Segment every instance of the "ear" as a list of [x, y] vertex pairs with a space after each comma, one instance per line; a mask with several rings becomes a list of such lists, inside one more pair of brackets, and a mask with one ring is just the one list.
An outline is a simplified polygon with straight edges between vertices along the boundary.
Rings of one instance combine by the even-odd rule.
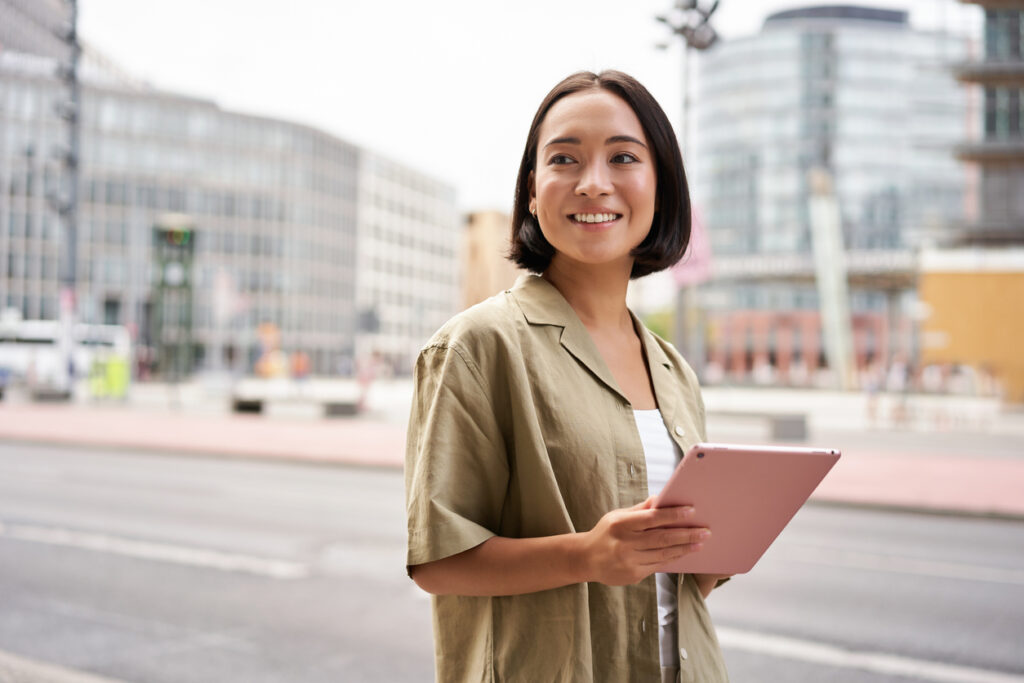
[[530, 170], [527, 181], [529, 202], [528, 203], [528, 211], [532, 214], [536, 213], [536, 191], [534, 171]]

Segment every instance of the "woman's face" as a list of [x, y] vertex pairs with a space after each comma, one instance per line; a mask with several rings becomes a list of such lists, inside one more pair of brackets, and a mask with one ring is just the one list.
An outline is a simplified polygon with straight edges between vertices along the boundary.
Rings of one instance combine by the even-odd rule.
[[633, 260], [629, 253], [645, 239], [651, 227], [655, 210], [657, 181], [654, 157], [638, 117], [624, 100], [603, 89], [583, 91], [564, 97], [551, 107], [539, 129], [536, 167], [531, 177], [530, 210], [536, 213], [543, 234], [556, 251], [552, 263], [598, 265], [618, 263], [631, 269]]

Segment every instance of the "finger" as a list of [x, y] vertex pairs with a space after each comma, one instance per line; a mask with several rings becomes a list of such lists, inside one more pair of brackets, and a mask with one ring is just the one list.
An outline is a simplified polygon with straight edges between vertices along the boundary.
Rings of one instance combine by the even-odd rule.
[[693, 543], [673, 546], [654, 550], [639, 551], [637, 565], [645, 567], [661, 567], [680, 558], [693, 553], [698, 552], [704, 547], [704, 543]]
[[641, 524], [641, 529], [647, 529], [671, 526], [678, 526], [687, 523], [694, 513], [694, 507], [689, 505], [681, 506], [661, 508], [652, 508], [643, 511], [644, 515], [638, 518]]
[[646, 500], [631, 507], [630, 510], [638, 510], [651, 509], [653, 505], [655, 498], [654, 496], [649, 496]]
[[665, 528], [647, 531], [639, 535], [636, 547], [639, 551], [654, 550], [702, 542], [710, 538], [710, 530], [702, 527], [692, 528]]

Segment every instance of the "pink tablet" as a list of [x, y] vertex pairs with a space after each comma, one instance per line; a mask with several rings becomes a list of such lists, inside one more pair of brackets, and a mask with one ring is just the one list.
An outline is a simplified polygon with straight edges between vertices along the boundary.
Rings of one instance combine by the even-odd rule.
[[695, 445], [686, 453], [655, 502], [655, 507], [692, 505], [696, 511], [690, 526], [709, 528], [712, 533], [701, 550], [685, 556], [658, 570], [664, 572], [730, 574], [743, 573], [750, 570], [803, 504], [840, 457], [839, 450], [828, 449], [703, 443]]

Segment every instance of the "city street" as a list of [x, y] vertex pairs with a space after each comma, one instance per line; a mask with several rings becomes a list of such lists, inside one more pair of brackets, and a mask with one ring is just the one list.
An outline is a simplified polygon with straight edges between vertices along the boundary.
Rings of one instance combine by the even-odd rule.
[[[0, 681], [53, 681], [57, 683], [233, 681], [432, 681], [429, 600], [403, 575], [404, 516], [400, 470], [239, 460], [0, 442]], [[1011, 683], [1024, 681], [1024, 522], [814, 505], [803, 510], [754, 571], [717, 591], [709, 600], [735, 683], [779, 681]]]

